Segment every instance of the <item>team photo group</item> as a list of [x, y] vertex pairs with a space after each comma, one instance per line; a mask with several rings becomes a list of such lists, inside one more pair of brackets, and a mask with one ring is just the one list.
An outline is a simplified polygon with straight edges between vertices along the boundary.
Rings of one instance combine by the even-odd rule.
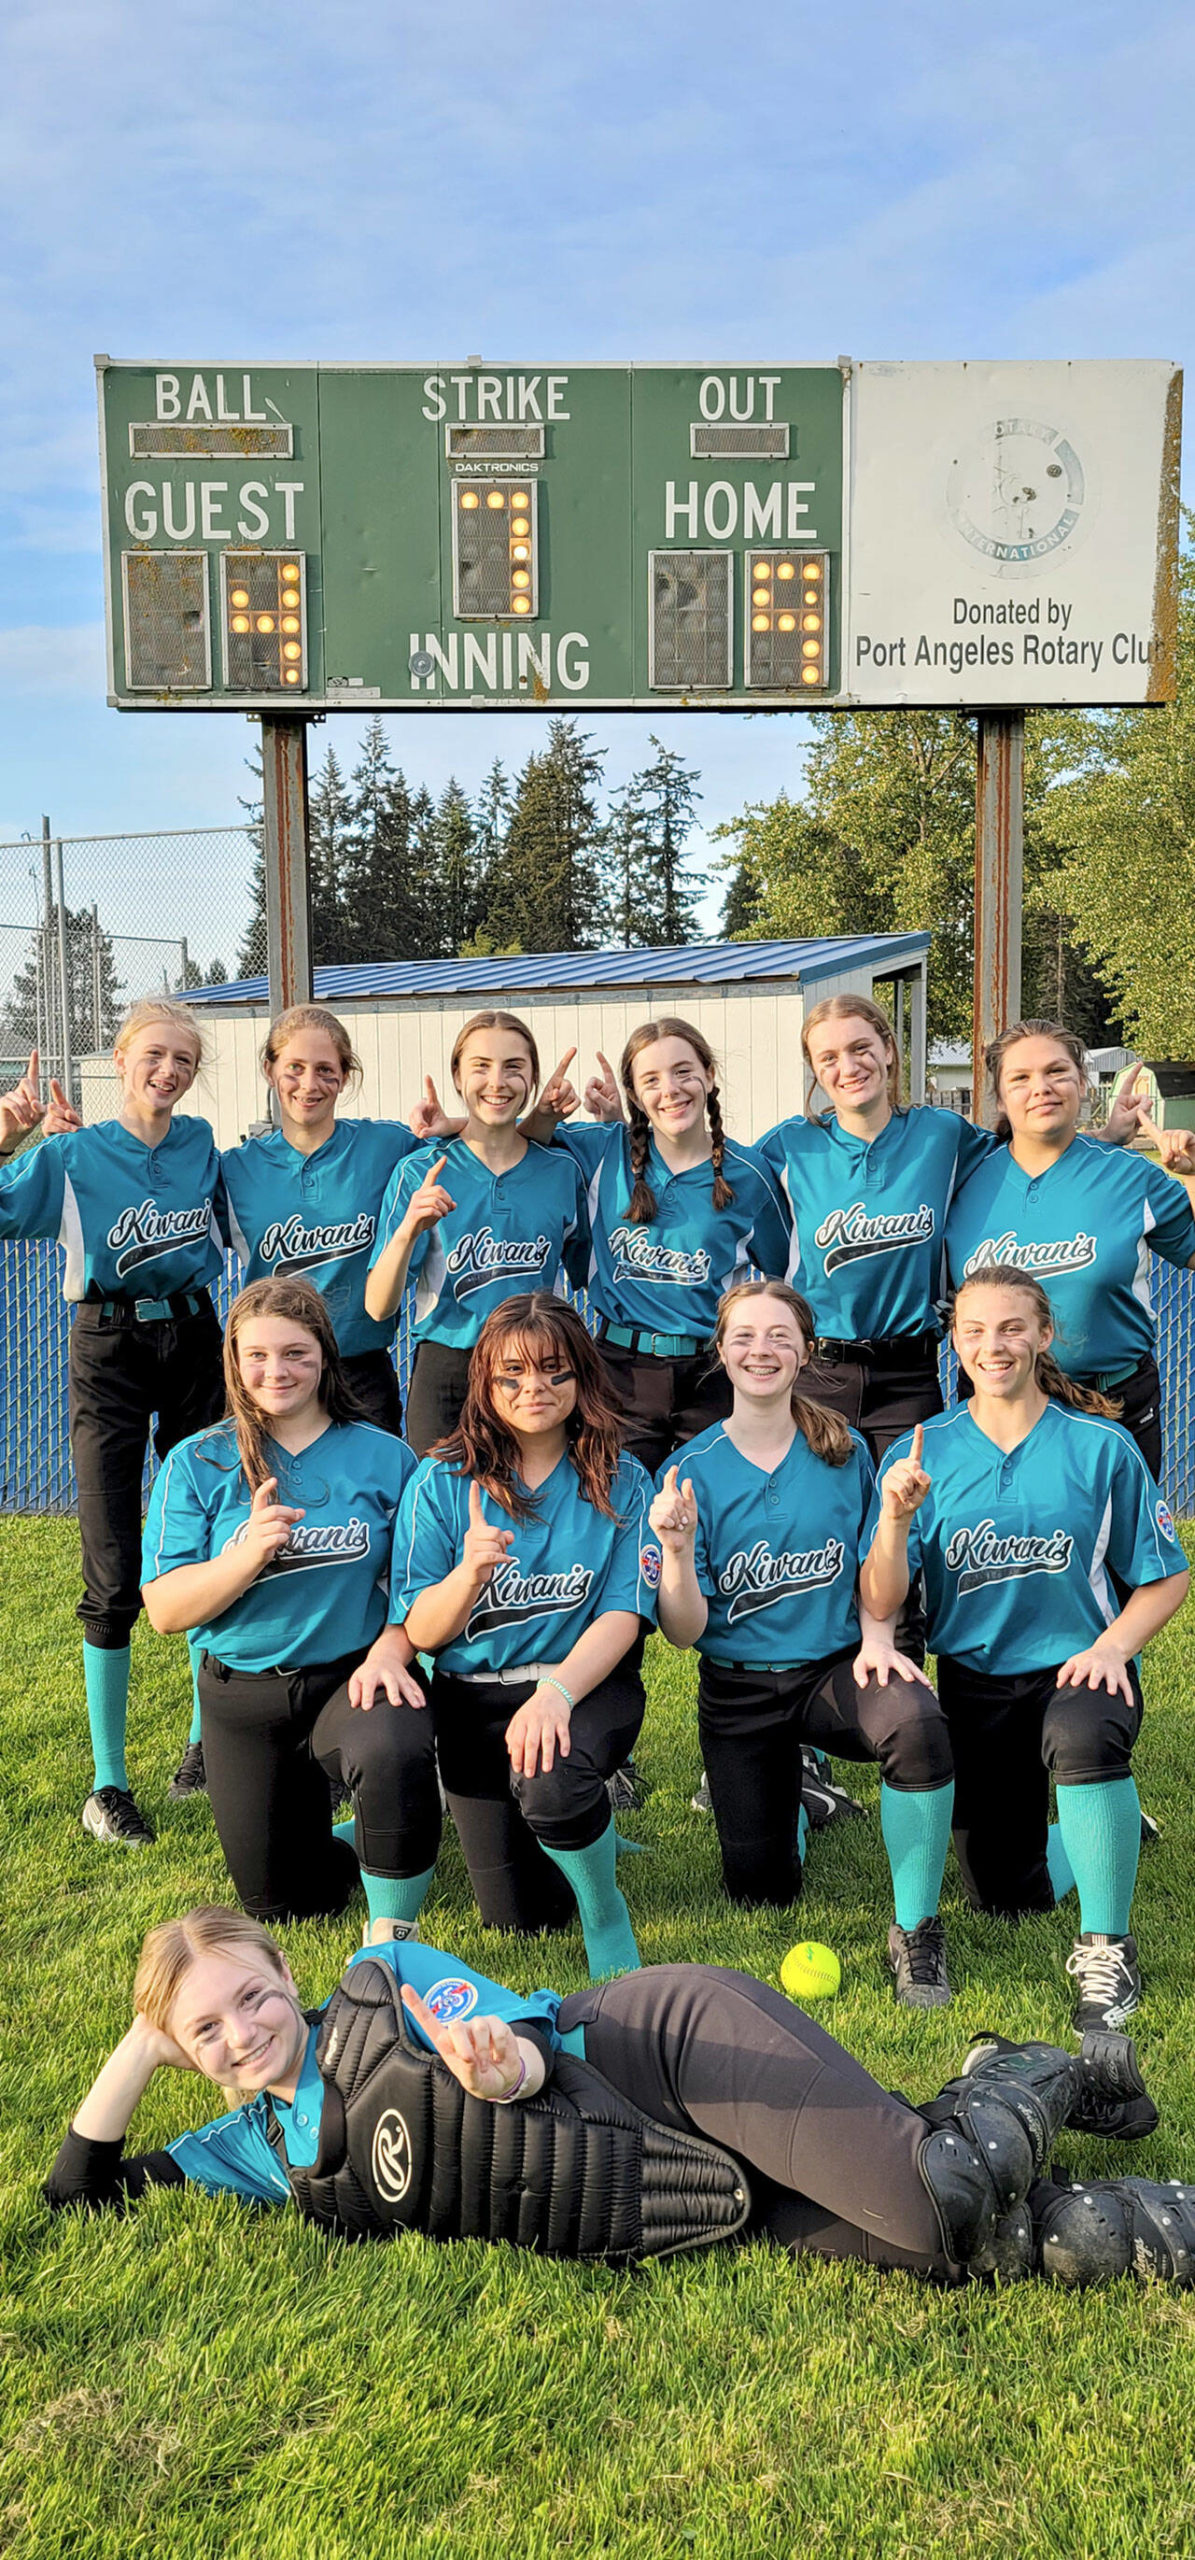
[[[204, 1064], [200, 1014], [165, 998], [136, 1004], [116, 1036], [119, 1115], [88, 1127], [58, 1087], [43, 1108], [35, 1062], [0, 1108], [0, 1235], [58, 1239], [70, 1303], [70, 1428], [82, 1552], [81, 1645], [92, 1763], [81, 1819], [98, 1852], [153, 1849], [126, 1755], [132, 1629], [140, 1612], [190, 1649], [194, 1713], [169, 1794], [208, 1794], [229, 1896], [150, 1929], [132, 1991], [132, 2023], [80, 2104], [48, 2177], [49, 2203], [124, 2206], [148, 2186], [196, 2182], [358, 2232], [480, 2236], [619, 2261], [762, 2232], [787, 2247], [934, 2275], [1095, 2283], [1126, 2272], [1195, 2284], [1195, 2186], [1055, 2175], [1060, 2128], [1131, 2141], [1158, 2123], [1126, 2028], [1146, 1994], [1150, 1952], [1132, 1928], [1137, 1861], [1154, 1828], [1133, 1781], [1145, 1648], [1186, 1599], [1188, 1566], [1162, 1493], [1162, 1418], [1149, 1257], [1195, 1266], [1195, 1140], [1155, 1129], [1131, 1096], [1090, 1133], [1084, 1046], [1062, 1023], [1016, 1022], [988, 1050], [994, 1129], [904, 1100], [894, 1027], [863, 994], [830, 997], [807, 1014], [794, 1115], [749, 1144], [724, 1119], [718, 1065], [700, 1028], [672, 1016], [645, 1023], [576, 1090], [571, 1051], [544, 1081], [531, 1029], [501, 1009], [462, 1024], [443, 1101], [430, 1080], [407, 1121], [339, 1116], [361, 1073], [345, 1025], [317, 1004], [280, 1015], [261, 1053], [273, 1125], [223, 1153], [187, 1098]], [[899, 2099], [767, 1980], [715, 1965], [639, 1963], [636, 1859], [619, 1859], [646, 1707], [643, 1654], [652, 1629], [698, 1662], [692, 1775], [736, 1906], [794, 1906], [816, 1831], [855, 1812], [840, 1763], [879, 1765], [875, 1955], [908, 2010], [945, 2007], [953, 1991], [940, 1899], [951, 1844], [966, 1897], [992, 1929], [1065, 1903], [1076, 1924], [1064, 1982], [1042, 1987], [1058, 2044], [982, 2037], [928, 2103]], [[482, 1924], [528, 1935], [580, 1926], [591, 1987], [520, 1995], [419, 1937], [448, 1814]], [[364, 1943], [322, 2011], [306, 2010], [271, 1924], [343, 1913], [364, 1893]], [[124, 2151], [135, 2109], [159, 2069], [198, 2071], [224, 2093], [225, 2111], [157, 2152]], [[416, 1303], [404, 1410], [393, 1344], [409, 1283]], [[211, 1294], [232, 1249], [243, 1279], [222, 1338]], [[943, 1409], [943, 1334], [957, 1355], [957, 1400]], [[159, 1464], [142, 1518], [150, 1439]]]

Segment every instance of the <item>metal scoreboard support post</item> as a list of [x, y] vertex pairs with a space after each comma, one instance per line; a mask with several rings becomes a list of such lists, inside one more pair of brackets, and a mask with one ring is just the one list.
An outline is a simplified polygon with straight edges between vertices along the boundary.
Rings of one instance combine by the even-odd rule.
[[265, 875], [269, 1004], [272, 1017], [296, 1004], [310, 1002], [314, 991], [309, 878], [308, 721], [304, 716], [264, 714], [261, 721], [263, 789], [263, 858]]
[[1181, 373], [1169, 362], [621, 364], [559, 366], [126, 363], [98, 357], [110, 703], [124, 710], [237, 710], [262, 718], [270, 1001], [277, 1008], [311, 994], [305, 723], [328, 712], [841, 710], [966, 709], [978, 719], [975, 1039], [977, 1050], [1018, 1006], [1024, 707], [1114, 708], [1175, 698]]
[[984, 1090], [984, 1052], [989, 1042], [1020, 1015], [1023, 900], [1024, 710], [981, 712], [977, 718], [976, 824], [975, 844], [972, 1116], [978, 1123], [995, 1116]]

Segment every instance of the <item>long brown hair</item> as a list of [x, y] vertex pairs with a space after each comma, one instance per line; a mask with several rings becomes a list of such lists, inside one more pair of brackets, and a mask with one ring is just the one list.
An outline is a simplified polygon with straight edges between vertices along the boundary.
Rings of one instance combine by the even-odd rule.
[[[765, 1279], [740, 1283], [725, 1294], [720, 1302], [713, 1346], [725, 1366], [723, 1347], [733, 1309], [745, 1299], [774, 1298], [793, 1314], [807, 1352], [811, 1352], [816, 1333], [814, 1314], [805, 1298], [784, 1282]], [[835, 1468], [846, 1464], [853, 1441], [848, 1426], [838, 1414], [817, 1404], [794, 1385], [790, 1400], [794, 1420], [814, 1455]]]
[[537, 1045], [527, 1024], [508, 1010], [494, 1009], [477, 1012], [463, 1024], [453, 1044], [450, 1061], [450, 1069], [453, 1085], [459, 1093], [458, 1066], [467, 1041], [475, 1032], [483, 1030], [505, 1030], [518, 1036], [528, 1048], [532, 1073], [532, 1093], [539, 1091], [540, 1069]]
[[[1112, 1420], [1119, 1419], [1123, 1410], [1122, 1400], [1080, 1385], [1063, 1370], [1049, 1348], [1039, 1349], [1035, 1362], [1036, 1383], [1045, 1395], [1085, 1414]], [[989, 1263], [971, 1271], [955, 1291], [950, 1305], [949, 1321], [953, 1333], [959, 1304], [970, 1290], [985, 1286], [1017, 1291], [1027, 1297], [1041, 1325], [1058, 1332], [1057, 1322], [1047, 1292], [1035, 1278], [1010, 1266]]]
[[[175, 1919], [152, 1926], [143, 1940], [133, 1986], [133, 2011], [168, 2035], [174, 2004], [185, 1977], [197, 1959], [209, 1953], [256, 1956], [284, 1980], [288, 1968], [282, 1950], [260, 1922], [242, 1910], [204, 1904]], [[242, 2093], [235, 2084], [219, 2083], [232, 2104], [239, 2102]]]
[[[1008, 1051], [1023, 1040], [1036, 1037], [1046, 1037], [1055, 1040], [1064, 1050], [1078, 1070], [1085, 1088], [1087, 1050], [1081, 1038], [1066, 1025], [1048, 1018], [1031, 1018], [1010, 1024], [985, 1048], [984, 1060], [993, 1099], [1000, 1106], [1003, 1062]], [[1011, 1122], [1001, 1108], [994, 1125], [996, 1137], [1006, 1141], [1012, 1136]]]
[[725, 1209], [735, 1196], [722, 1171], [726, 1135], [723, 1126], [715, 1056], [703, 1033], [694, 1025], [679, 1017], [663, 1017], [638, 1026], [624, 1046], [619, 1071], [630, 1116], [630, 1160], [634, 1186], [626, 1214], [630, 1224], [652, 1223], [658, 1206], [645, 1174], [651, 1134], [650, 1123], [634, 1088], [633, 1063], [642, 1050], [664, 1038], [680, 1039], [692, 1048], [704, 1071], [715, 1078], [707, 1093], [705, 1109], [711, 1138], [711, 1159], [713, 1170], [712, 1200], [715, 1210]]
[[499, 1417], [493, 1401], [493, 1377], [504, 1352], [546, 1354], [576, 1373], [577, 1399], [567, 1425], [570, 1458], [586, 1500], [604, 1517], [618, 1518], [610, 1497], [621, 1453], [620, 1420], [601, 1359], [582, 1320], [566, 1302], [543, 1290], [511, 1297], [487, 1318], [471, 1356], [466, 1400], [456, 1430], [434, 1447], [433, 1456], [479, 1484], [514, 1518], [534, 1518], [539, 1505], [519, 1487], [520, 1443]]
[[290, 1040], [305, 1030], [322, 1031], [333, 1043], [345, 1083], [362, 1078], [363, 1069], [344, 1024], [330, 1009], [314, 1004], [297, 1004], [285, 1010], [271, 1022], [260, 1056], [260, 1063], [263, 1073], [273, 1066]]
[[815, 1091], [819, 1089], [810, 1050], [810, 1033], [824, 1021], [861, 1018], [888, 1043], [887, 1084], [889, 1104], [894, 1114], [906, 1109], [902, 1089], [900, 1055], [894, 1027], [888, 1015], [866, 994], [845, 993], [823, 998], [805, 1017], [802, 1030], [802, 1046], [811, 1079], [806, 1098], [806, 1116], [817, 1121], [833, 1115], [833, 1106], [828, 1100], [823, 1111], [813, 1112], [809, 1108]]
[[325, 1300], [312, 1284], [300, 1277], [282, 1275], [253, 1282], [235, 1298], [225, 1332], [223, 1359], [228, 1418], [234, 1423], [239, 1459], [252, 1494], [275, 1472], [265, 1448], [270, 1435], [267, 1420], [256, 1406], [241, 1375], [237, 1355], [238, 1338], [249, 1322], [274, 1315], [301, 1327], [316, 1338], [323, 1358], [318, 1390], [319, 1401], [333, 1424], [367, 1419], [347, 1379]]

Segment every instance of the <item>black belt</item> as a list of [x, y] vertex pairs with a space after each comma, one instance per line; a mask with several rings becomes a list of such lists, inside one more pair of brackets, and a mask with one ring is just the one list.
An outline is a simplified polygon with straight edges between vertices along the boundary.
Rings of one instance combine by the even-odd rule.
[[814, 1348], [818, 1356], [837, 1362], [875, 1356], [901, 1356], [912, 1359], [938, 1351], [940, 1338], [933, 1330], [913, 1334], [845, 1340], [825, 1337], [816, 1338]]
[[199, 1314], [205, 1305], [210, 1307], [211, 1301], [205, 1293], [183, 1292], [167, 1298], [139, 1298], [120, 1296], [84, 1300], [84, 1304], [95, 1307], [102, 1320], [118, 1323], [178, 1321]]

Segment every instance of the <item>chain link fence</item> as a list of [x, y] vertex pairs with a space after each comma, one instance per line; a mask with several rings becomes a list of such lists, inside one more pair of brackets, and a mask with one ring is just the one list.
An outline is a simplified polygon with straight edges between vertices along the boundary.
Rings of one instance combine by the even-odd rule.
[[[51, 1243], [10, 1244], [0, 1261], [0, 1305], [3, 1313], [5, 1354], [0, 1367], [0, 1512], [71, 1513], [75, 1506], [67, 1431], [67, 1363], [70, 1311], [62, 1301], [58, 1249]], [[1153, 1275], [1159, 1334], [1164, 1452], [1163, 1491], [1173, 1511], [1183, 1517], [1195, 1516], [1195, 1274], [1155, 1260]], [[404, 1397], [412, 1358], [413, 1290], [402, 1304], [395, 1360]], [[222, 1324], [239, 1283], [239, 1263], [230, 1255], [216, 1298]], [[956, 1373], [952, 1354], [944, 1348], [942, 1362], [943, 1389], [948, 1401], [953, 1399]], [[146, 1472], [146, 1493], [154, 1473], [152, 1459]]]
[[117, 1083], [109, 1054], [116, 1029], [128, 1006], [149, 993], [183, 994], [191, 987], [234, 976], [251, 915], [255, 838], [248, 826], [82, 838], [41, 837], [0, 844], [0, 1076], [10, 1085], [24, 1070], [33, 1047], [40, 1052], [43, 1097], [53, 1076], [91, 1120], [109, 1116]]

